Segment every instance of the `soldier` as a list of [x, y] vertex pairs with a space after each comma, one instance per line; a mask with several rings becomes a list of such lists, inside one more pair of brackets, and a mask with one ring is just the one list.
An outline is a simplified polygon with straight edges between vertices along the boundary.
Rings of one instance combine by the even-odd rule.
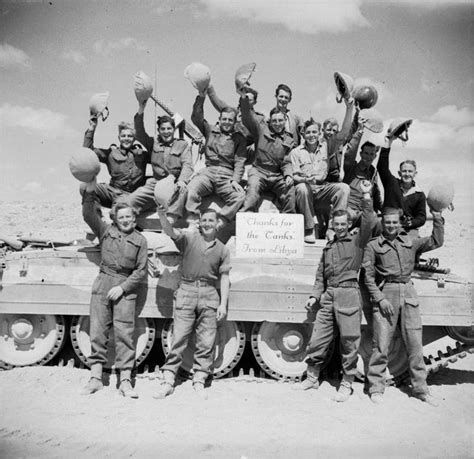
[[125, 202], [116, 203], [111, 212], [112, 224], [106, 224], [99, 216], [94, 208], [97, 186], [95, 180], [84, 185], [83, 217], [100, 240], [101, 258], [100, 271], [93, 285], [90, 306], [90, 325], [91, 355], [89, 359], [91, 366], [91, 378], [81, 392], [85, 395], [92, 394], [103, 388], [102, 377], [103, 366], [107, 361], [107, 348], [111, 326], [114, 330], [116, 359], [115, 366], [120, 372], [120, 382], [119, 391], [122, 396], [133, 398], [139, 398], [131, 384], [131, 374], [135, 359], [135, 346], [134, 342], [137, 289], [140, 283], [147, 277], [147, 243], [145, 238], [135, 230], [135, 211]]
[[[90, 127], [85, 133], [83, 146], [89, 148], [95, 152], [100, 162], [105, 163], [111, 178], [109, 184], [101, 183], [96, 185], [95, 195], [97, 199], [97, 203], [105, 207], [111, 208], [115, 201], [119, 198], [127, 198], [129, 194], [145, 184], [145, 180], [146, 166], [149, 161], [149, 154], [139, 145], [135, 141], [135, 131], [132, 125], [128, 123], [122, 122], [118, 125], [118, 132], [119, 146], [112, 144], [108, 149], [98, 148], [94, 148], [94, 135], [98, 120], [97, 115], [92, 115], [89, 120]], [[84, 194], [84, 185], [81, 185], [81, 194]]]
[[286, 132], [290, 133], [293, 138], [295, 145], [299, 145], [301, 140], [301, 132], [304, 122], [302, 118], [296, 113], [288, 108], [288, 106], [292, 99], [292, 91], [286, 84], [279, 84], [275, 90], [276, 106], [280, 112], [284, 114], [285, 120], [285, 128]]
[[403, 213], [401, 219], [402, 228], [409, 233], [412, 238], [418, 236], [418, 228], [424, 225], [426, 221], [426, 197], [422, 190], [417, 186], [414, 180], [417, 174], [416, 163], [414, 160], [406, 160], [400, 163], [398, 174], [399, 178], [395, 177], [390, 171], [389, 166], [389, 156], [392, 142], [397, 138], [388, 134], [386, 138], [386, 142], [383, 149], [382, 147], [377, 167], [384, 189], [384, 207], [389, 207], [402, 209]]
[[[170, 351], [162, 368], [163, 374], [163, 383], [154, 398], [163, 398], [173, 393], [176, 374], [182, 362], [182, 356], [188, 345], [189, 338], [194, 330], [196, 338], [196, 350], [194, 356], [193, 389], [205, 398], [204, 385], [213, 365], [217, 323], [227, 316], [227, 304], [229, 288], [230, 253], [227, 247], [216, 238], [218, 220], [216, 211], [208, 208], [202, 212], [200, 218], [200, 231], [181, 231], [173, 229], [165, 217], [164, 209], [158, 205], [158, 213], [163, 228], [167, 235], [171, 237], [183, 255], [181, 284], [177, 291], [174, 311], [173, 340]], [[220, 284], [220, 295], [217, 289]]]
[[135, 191], [129, 198], [130, 204], [140, 212], [155, 207], [154, 190], [157, 183], [170, 175], [174, 177], [176, 190], [172, 197], [167, 213], [167, 217], [172, 224], [183, 216], [187, 186], [193, 173], [191, 146], [184, 140], [174, 138], [175, 128], [175, 121], [169, 116], [162, 116], [157, 118], [158, 132], [157, 140], [151, 137], [146, 133], [144, 125], [144, 112], [147, 100], [139, 102], [138, 111], [134, 118], [135, 129], [137, 138], [151, 154], [151, 163], [153, 171], [153, 178], [147, 180], [146, 184]]
[[294, 146], [292, 137], [285, 129], [285, 114], [279, 108], [272, 108], [268, 123], [260, 123], [252, 113], [246, 91], [244, 87], [237, 90], [241, 96], [240, 103], [243, 123], [256, 141], [255, 159], [253, 165], [248, 174], [248, 182], [247, 191], [242, 211], [256, 211], [263, 192], [268, 189], [273, 192], [278, 199], [282, 213], [295, 213], [295, 198], [293, 172], [291, 163], [290, 152]]
[[218, 124], [212, 128], [204, 118], [203, 106], [206, 94], [200, 92], [195, 101], [191, 118], [193, 122], [203, 134], [206, 140], [205, 147], [205, 168], [201, 169], [189, 184], [186, 208], [188, 215], [187, 219], [190, 224], [196, 225], [199, 218], [199, 208], [203, 197], [214, 193], [223, 199], [225, 204], [220, 213], [218, 227], [220, 229], [233, 219], [245, 200], [245, 193], [240, 183], [242, 179], [246, 157], [246, 142], [244, 136], [235, 130], [236, 116], [236, 110], [227, 106], [221, 111]]
[[385, 374], [387, 366], [389, 348], [399, 320], [402, 336], [407, 350], [410, 376], [413, 395], [423, 401], [436, 405], [434, 398], [430, 395], [426, 381], [427, 374], [423, 358], [422, 329], [418, 298], [411, 279], [417, 255], [441, 247], [444, 240], [444, 220], [439, 212], [431, 211], [433, 218], [433, 230], [431, 236], [421, 238], [411, 239], [402, 229], [399, 209], [386, 208], [382, 217], [383, 234], [370, 241], [366, 248], [362, 265], [365, 270], [365, 283], [370, 293], [374, 305], [373, 320], [373, 347], [367, 376], [371, 400], [377, 404], [382, 402], [386, 381]]
[[326, 142], [319, 143], [320, 125], [311, 119], [304, 123], [303, 131], [304, 143], [293, 149], [290, 154], [293, 168], [293, 177], [295, 182], [296, 210], [304, 215], [305, 243], [315, 243], [314, 224], [314, 205], [321, 203], [332, 205], [334, 211], [346, 209], [349, 192], [349, 186], [343, 183], [328, 183], [326, 180], [328, 172], [327, 146]]
[[311, 311], [318, 302], [320, 306], [317, 314], [311, 338], [307, 348], [307, 379], [295, 387], [302, 390], [315, 389], [319, 387], [319, 375], [321, 366], [327, 356], [329, 347], [334, 337], [335, 327], [339, 329], [340, 339], [340, 350], [342, 358], [343, 377], [334, 400], [338, 402], [345, 402], [352, 393], [352, 384], [355, 376], [361, 333], [361, 322], [362, 306], [357, 278], [363, 255], [364, 248], [370, 237], [375, 218], [371, 203], [371, 183], [363, 180], [360, 185], [363, 196], [363, 205], [362, 220], [360, 231], [355, 235], [348, 232], [349, 224], [347, 212], [343, 210], [339, 210], [333, 213], [333, 228], [335, 232], [335, 238], [327, 243], [318, 266], [312, 294], [307, 302], [306, 308]]

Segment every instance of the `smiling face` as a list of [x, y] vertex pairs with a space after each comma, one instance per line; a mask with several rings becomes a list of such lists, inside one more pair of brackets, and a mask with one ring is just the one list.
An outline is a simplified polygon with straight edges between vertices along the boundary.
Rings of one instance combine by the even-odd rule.
[[132, 146], [135, 139], [135, 135], [133, 130], [129, 129], [122, 129], [119, 133], [118, 137], [120, 145], [120, 147], [124, 150], [129, 150]]
[[277, 105], [278, 108], [281, 109], [286, 110], [288, 105], [291, 100], [291, 95], [287, 91], [280, 89], [276, 97]]
[[225, 133], [229, 133], [233, 131], [235, 126], [236, 119], [236, 115], [235, 112], [231, 111], [229, 112], [221, 112], [219, 119], [219, 124], [221, 132]]
[[174, 132], [175, 130], [173, 126], [170, 122], [164, 122], [159, 125], [158, 130], [158, 135], [162, 141], [166, 143], [170, 143], [173, 140], [174, 136]]
[[315, 125], [310, 125], [305, 128], [304, 133], [304, 137], [306, 145], [311, 147], [317, 145], [320, 133], [320, 130], [318, 125], [314, 124]]
[[276, 133], [279, 134], [283, 132], [285, 128], [285, 115], [282, 113], [274, 113], [270, 118], [269, 125], [271, 130]]
[[377, 155], [378, 148], [375, 146], [364, 146], [361, 151], [360, 153], [361, 161], [360, 161], [363, 166], [368, 167], [373, 163]]
[[383, 215], [382, 219], [383, 235], [388, 239], [393, 239], [397, 236], [400, 231], [401, 227], [400, 217], [398, 213], [391, 213], [386, 215]]
[[349, 224], [347, 215], [339, 215], [341, 216], [337, 216], [333, 217], [333, 229], [338, 239], [339, 238], [343, 238], [348, 235]]
[[323, 134], [326, 139], [327, 139], [331, 137], [338, 132], [339, 128], [339, 127], [337, 123], [329, 123], [324, 127]]
[[398, 173], [401, 180], [403, 184], [409, 185], [411, 186], [412, 185], [415, 178], [416, 174], [417, 173], [416, 168], [413, 164], [406, 162], [402, 164]]
[[202, 214], [200, 220], [200, 229], [203, 236], [210, 239], [214, 238], [217, 232], [217, 227], [218, 221], [217, 214], [213, 212], [207, 212]]
[[114, 219], [116, 225], [120, 231], [125, 233], [129, 233], [133, 231], [135, 227], [135, 215], [130, 207], [125, 207], [127, 208], [122, 208], [117, 211], [115, 217], [115, 221]]

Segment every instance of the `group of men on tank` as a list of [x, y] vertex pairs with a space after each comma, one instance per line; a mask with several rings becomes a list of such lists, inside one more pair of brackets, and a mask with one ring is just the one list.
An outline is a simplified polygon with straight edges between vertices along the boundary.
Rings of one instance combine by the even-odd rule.
[[[276, 104], [267, 118], [255, 110], [259, 93], [246, 83], [236, 87], [239, 98], [236, 108], [220, 100], [213, 85], [201, 87], [193, 105], [191, 119], [203, 135], [205, 167], [195, 172], [189, 143], [177, 137], [174, 117], [158, 116], [156, 139], [146, 133], [143, 120], [147, 99], [137, 97], [139, 104], [133, 124], [119, 123], [119, 144], [103, 149], [94, 147], [93, 139], [98, 117], [92, 115], [83, 145], [94, 150], [100, 161], [106, 164], [111, 178], [109, 184], [86, 183], [81, 186], [84, 219], [101, 239], [102, 261], [99, 277], [94, 286], [91, 307], [92, 377], [82, 392], [89, 394], [102, 388], [101, 377], [109, 331], [113, 321], [117, 346], [117, 362], [124, 375], [120, 388], [123, 396], [136, 397], [130, 378], [133, 347], [128, 336], [135, 323], [122, 317], [115, 323], [115, 305], [126, 300], [132, 311], [135, 293], [128, 280], [147, 273], [143, 270], [145, 239], [127, 222], [143, 211], [157, 208], [163, 229], [183, 253], [183, 279], [176, 296], [174, 337], [171, 350], [163, 369], [163, 382], [156, 396], [161, 398], [173, 393], [175, 377], [190, 335], [195, 327], [197, 336], [193, 386], [202, 395], [211, 368], [217, 321], [226, 317], [230, 262], [228, 249], [217, 239], [218, 231], [233, 221], [237, 212], [257, 212], [265, 192], [271, 195], [280, 212], [304, 215], [305, 243], [315, 243], [315, 236], [326, 233], [328, 240], [318, 267], [313, 292], [307, 304], [308, 309], [318, 309], [311, 341], [308, 346], [307, 378], [296, 387], [304, 390], [318, 388], [319, 371], [333, 337], [335, 326], [339, 329], [343, 370], [343, 378], [334, 400], [342, 402], [351, 396], [359, 344], [362, 306], [359, 284], [359, 272], [369, 292], [373, 307], [363, 309], [373, 330], [373, 351], [367, 376], [369, 394], [374, 403], [382, 403], [389, 347], [399, 318], [407, 350], [413, 395], [423, 401], [435, 403], [428, 390], [422, 352], [421, 321], [417, 297], [410, 279], [418, 254], [442, 246], [444, 233], [441, 213], [433, 211], [433, 234], [420, 239], [417, 229], [426, 222], [426, 197], [415, 184], [416, 164], [411, 160], [401, 162], [398, 179], [389, 171], [389, 155], [392, 142], [399, 136], [400, 130], [389, 130], [376, 167], [374, 163], [379, 147], [370, 142], [360, 143], [367, 121], [360, 116], [360, 108], [349, 92], [343, 96], [346, 110], [341, 129], [335, 119], [328, 119], [321, 124], [312, 118], [306, 121], [289, 109], [293, 91], [285, 84], [278, 85], [275, 92]], [[174, 192], [165, 206], [155, 202], [155, 189], [158, 183], [171, 177], [174, 183]], [[200, 212], [203, 197], [211, 195], [219, 197], [224, 203], [219, 213], [209, 209]], [[203, 115], [206, 96], [219, 112], [218, 122], [212, 126]], [[100, 206], [112, 208], [112, 225], [107, 229], [100, 223]], [[173, 225], [184, 217], [189, 229], [179, 230]], [[384, 187], [384, 202], [377, 181], [377, 171]], [[146, 177], [146, 166], [150, 162], [154, 177]], [[117, 255], [111, 260], [111, 249], [112, 245]], [[93, 307], [96, 325], [92, 326]]]

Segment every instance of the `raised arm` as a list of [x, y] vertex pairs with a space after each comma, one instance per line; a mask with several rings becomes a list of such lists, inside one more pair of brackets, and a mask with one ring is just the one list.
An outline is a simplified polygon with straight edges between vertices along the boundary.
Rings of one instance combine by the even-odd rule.
[[385, 146], [381, 148], [379, 158], [377, 165], [377, 170], [380, 176], [383, 185], [386, 193], [387, 186], [390, 186], [390, 182], [392, 181], [394, 177], [391, 173], [389, 167], [389, 156], [391, 147], [392, 139], [386, 139]]
[[139, 101], [138, 110], [134, 117], [134, 125], [136, 138], [147, 150], [151, 154], [153, 149], [153, 145], [154, 141], [152, 137], [147, 134], [144, 125], [144, 112], [146, 104], [146, 101], [140, 103]]
[[207, 139], [209, 135], [211, 130], [209, 125], [204, 118], [204, 106], [205, 94], [199, 94], [196, 98], [193, 107], [191, 118], [192, 121], [195, 125], [205, 137]]
[[344, 168], [344, 175], [348, 174], [348, 173], [355, 164], [358, 150], [362, 138], [363, 132], [363, 125], [356, 130], [345, 147], [343, 170]]
[[110, 149], [94, 148], [94, 136], [96, 127], [98, 122], [96, 117], [91, 117], [89, 120], [89, 128], [85, 132], [83, 143], [83, 147], [88, 148], [95, 152], [100, 162], [105, 163], [109, 154], [110, 154]]
[[157, 207], [157, 211], [163, 231], [172, 239], [175, 240], [179, 238], [181, 233], [177, 230], [173, 228], [173, 227], [168, 220], [166, 216], [166, 209], [159, 205]]
[[363, 193], [362, 201], [361, 202], [362, 206], [361, 221], [360, 230], [357, 237], [358, 243], [359, 248], [364, 249], [371, 237], [373, 228], [374, 228], [376, 221], [376, 217], [373, 210], [373, 206], [372, 202], [371, 193], [372, 186], [369, 180], [365, 180], [361, 182], [360, 187]]
[[240, 99], [240, 105], [242, 122], [247, 129], [249, 130], [252, 137], [256, 141], [258, 140], [260, 131], [260, 124], [255, 116], [252, 112], [250, 106], [247, 96], [242, 92]]
[[354, 110], [354, 100], [351, 96], [350, 98], [344, 100], [346, 105], [346, 111], [342, 126], [340, 131], [335, 135], [345, 143], [349, 137], [353, 120]]
[[418, 254], [426, 252], [433, 250], [442, 246], [444, 242], [444, 220], [440, 212], [436, 212], [431, 210], [433, 217], [433, 228], [431, 236], [419, 238], [413, 240], [413, 245], [417, 253]]
[[221, 113], [222, 110], [227, 107], [231, 106], [218, 97], [214, 87], [210, 84], [207, 91], [208, 96], [211, 103], [218, 113]]
[[135, 291], [142, 280], [146, 278], [147, 274], [147, 256], [148, 250], [146, 238], [142, 237], [140, 238], [141, 242], [140, 247], [137, 255], [137, 259], [135, 267], [131, 274], [127, 278], [120, 286], [125, 294]]

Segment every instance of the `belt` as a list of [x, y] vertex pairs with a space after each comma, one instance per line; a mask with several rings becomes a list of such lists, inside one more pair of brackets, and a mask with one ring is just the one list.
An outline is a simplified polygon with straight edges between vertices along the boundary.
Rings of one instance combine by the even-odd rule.
[[110, 275], [117, 275], [128, 276], [134, 271], [131, 269], [126, 269], [124, 268], [116, 269], [106, 265], [101, 265], [100, 268], [100, 272]]
[[385, 284], [405, 284], [410, 282], [412, 280], [409, 278], [384, 278]]
[[204, 279], [199, 279], [195, 280], [182, 278], [181, 283], [183, 283], [187, 285], [191, 285], [197, 287], [204, 287], [208, 286], [215, 287], [216, 283], [214, 280]]
[[336, 282], [332, 282], [328, 283], [328, 287], [339, 288], [357, 288], [359, 287], [359, 283], [357, 281], [351, 280], [345, 280], [347, 281]]

